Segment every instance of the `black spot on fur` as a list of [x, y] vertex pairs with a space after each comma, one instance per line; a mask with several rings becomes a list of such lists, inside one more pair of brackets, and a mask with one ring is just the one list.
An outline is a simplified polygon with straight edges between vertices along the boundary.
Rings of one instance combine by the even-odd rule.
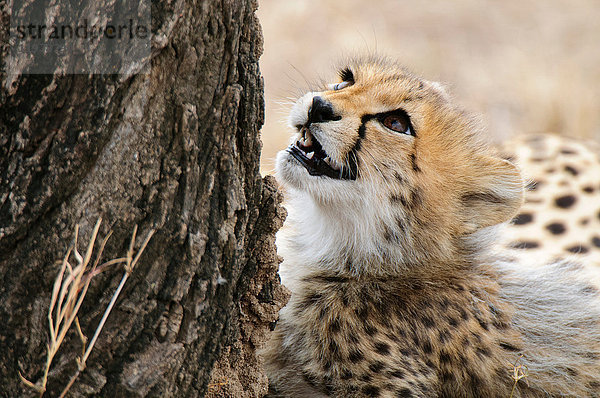
[[326, 394], [325, 395], [329, 396], [333, 395], [334, 389], [334, 384], [332, 379], [329, 375], [324, 378], [322, 385], [323, 385], [322, 391]]
[[419, 336], [415, 330], [411, 336], [415, 346], [420, 346], [421, 342], [421, 340]]
[[348, 307], [349, 303], [349, 298], [346, 291], [342, 295], [341, 301], [343, 306], [346, 307]]
[[442, 344], [448, 341], [451, 337], [451, 333], [447, 330], [442, 330], [439, 332], [438, 339]]
[[565, 372], [571, 376], [574, 377], [578, 376], [579, 373], [578, 370], [570, 367], [565, 367]]
[[304, 373], [302, 375], [303, 380], [308, 384], [313, 387], [316, 387], [318, 382], [318, 380], [316, 376], [310, 374]]
[[447, 364], [451, 362], [451, 356], [445, 351], [441, 351], [439, 357], [440, 363], [445, 364]]
[[383, 224], [383, 231], [384, 229], [383, 235], [384, 239], [388, 242], [391, 243], [395, 241], [395, 236], [386, 224]]
[[479, 316], [476, 316], [476, 318], [480, 326], [485, 330], [489, 330], [489, 326], [487, 321]]
[[508, 329], [510, 325], [509, 324], [508, 320], [503, 317], [501, 318], [495, 318], [492, 323], [493, 326], [497, 329], [501, 330]]
[[308, 295], [307, 295], [303, 301], [302, 304], [304, 306], [311, 306], [317, 303], [321, 300], [322, 296], [320, 293], [312, 293]]
[[364, 382], [367, 383], [371, 381], [373, 377], [371, 373], [367, 373], [360, 376], [359, 379]]
[[531, 249], [539, 247], [539, 243], [534, 241], [518, 241], [510, 244], [511, 249], [512, 248], [519, 249]]
[[548, 230], [553, 234], [556, 235], [563, 234], [566, 230], [565, 226], [561, 223], [556, 222], [547, 225], [546, 228]]
[[575, 176], [579, 174], [578, 170], [573, 167], [574, 166], [566, 165], [564, 168], [565, 171]]
[[471, 386], [472, 391], [480, 391], [481, 387], [483, 383], [482, 379], [475, 373], [471, 370], [468, 370], [467, 372], [469, 380], [468, 381]]
[[461, 307], [460, 309], [459, 307], [459, 312], [463, 320], [468, 320], [470, 317], [468, 312]]
[[423, 324], [426, 328], [433, 328], [435, 325], [435, 323], [433, 319], [427, 316], [423, 316], [422, 315], [421, 320]]
[[328, 312], [326, 307], [324, 306], [320, 308], [319, 317], [320, 320], [324, 320], [327, 316]]
[[410, 349], [406, 348], [402, 348], [400, 351], [400, 354], [403, 356], [408, 357], [412, 355], [413, 353]]
[[533, 214], [529, 213], [519, 213], [514, 219], [513, 217], [512, 223], [516, 225], [522, 225], [530, 223], [533, 221]]
[[414, 153], [410, 155], [412, 169], [416, 172], [420, 172], [421, 171], [417, 163], [416, 159], [416, 155]]
[[589, 248], [585, 247], [587, 246], [579, 245], [574, 245], [576, 246], [572, 246], [566, 249], [568, 251], [575, 254], [584, 254], [588, 252], [589, 252]]
[[462, 195], [461, 199], [465, 204], [470, 205], [470, 203], [479, 201], [480, 202], [486, 202], [498, 204], [502, 204], [505, 203], [505, 200], [491, 192], [472, 192]]
[[592, 244], [597, 247], [600, 248], [600, 237], [596, 236], [592, 238]]
[[375, 343], [375, 348], [377, 352], [381, 355], [389, 355], [390, 353], [390, 346], [386, 343], [382, 342], [379, 342]]
[[407, 388], [403, 388], [399, 390], [398, 389], [397, 397], [400, 398], [412, 398], [413, 396], [412, 392]]
[[477, 355], [481, 358], [485, 357], [489, 357], [491, 355], [491, 351], [486, 347], [478, 347], [476, 351], [477, 351]]
[[404, 182], [404, 179], [396, 170], [394, 173], [394, 178], [401, 184], [405, 183]]
[[582, 191], [586, 193], [590, 194], [594, 192], [594, 187], [592, 186], [586, 186], [582, 188]]
[[401, 231], [405, 233], [406, 227], [404, 220], [400, 217], [396, 217], [396, 224]]
[[318, 277], [319, 280], [328, 283], [340, 284], [341, 283], [347, 283], [349, 280], [349, 278], [341, 276], [329, 275], [325, 276]]
[[447, 383], [452, 383], [454, 380], [454, 376], [452, 373], [448, 372], [443, 372], [441, 376], [442, 382]]
[[367, 318], [369, 314], [369, 309], [364, 300], [369, 299], [365, 297], [362, 302], [364, 303], [354, 309], [354, 312], [359, 319], [362, 320]]
[[591, 389], [600, 390], [600, 381], [592, 381], [588, 383], [588, 385]]
[[564, 148], [560, 150], [561, 155], [562, 154], [569, 155], [577, 154], [577, 151], [571, 149], [565, 148]]
[[343, 380], [349, 380], [353, 378], [353, 374], [350, 370], [346, 369], [342, 369], [340, 372], [340, 378]]
[[371, 337], [375, 335], [377, 332], [377, 330], [372, 326], [368, 324], [365, 324], [364, 326], [364, 330], [367, 335]]
[[515, 352], [521, 351], [519, 348], [507, 342], [500, 342], [499, 344], [501, 348], [508, 351]]
[[363, 359], [364, 361], [364, 356], [362, 352], [361, 351], [357, 349], [350, 352], [349, 356], [349, 360], [353, 363], [357, 363], [362, 361]]
[[452, 327], [456, 327], [458, 324], [459, 323], [458, 320], [453, 317], [448, 317], [448, 321], [450, 326]]
[[390, 197], [390, 202], [393, 204], [400, 204], [405, 207], [407, 206], [407, 202], [405, 197], [401, 194], [392, 194]]
[[592, 295], [596, 295], [599, 293], [600, 293], [598, 289], [594, 286], [590, 286], [587, 286], [581, 289], [581, 291], [583, 294]]
[[411, 191], [410, 204], [410, 208], [413, 209], [422, 205], [423, 201], [422, 194], [421, 190], [417, 188], [418, 189], [414, 189]]
[[398, 369], [394, 370], [387, 373], [392, 377], [400, 379], [403, 379], [404, 377], [404, 373], [401, 369]]
[[362, 391], [366, 396], [371, 397], [379, 397], [380, 395], [380, 389], [377, 387], [372, 385], [368, 385], [364, 387], [363, 386]]
[[564, 209], [569, 208], [574, 205], [577, 200], [577, 198], [573, 195], [565, 195], [555, 199], [555, 203], [557, 207], [562, 208]]
[[385, 369], [385, 365], [383, 362], [379, 361], [375, 361], [369, 365], [369, 369], [374, 373], [379, 373], [384, 367]]
[[328, 346], [329, 351], [333, 358], [334, 357], [339, 358], [341, 359], [340, 355], [340, 351], [339, 346], [334, 339], [329, 342], [329, 348]]
[[425, 341], [422, 346], [423, 352], [426, 354], [431, 354], [433, 350], [431, 343], [429, 341]]
[[534, 191], [538, 189], [542, 184], [542, 182], [535, 180], [533, 180], [526, 185], [526, 190], [530, 191]]
[[444, 311], [449, 307], [450, 303], [449, 299], [445, 297], [439, 302], [440, 309], [443, 311]]

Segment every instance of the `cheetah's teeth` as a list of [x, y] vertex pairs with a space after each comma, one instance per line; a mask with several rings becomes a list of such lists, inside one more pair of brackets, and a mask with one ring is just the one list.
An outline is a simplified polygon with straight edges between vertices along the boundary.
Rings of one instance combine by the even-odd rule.
[[311, 147], [313, 145], [312, 136], [313, 135], [307, 134], [306, 133], [305, 139], [305, 143], [303, 145], [307, 147]]
[[307, 153], [306, 156], [307, 158], [312, 159], [314, 155], [314, 152], [309, 152], [311, 153]]

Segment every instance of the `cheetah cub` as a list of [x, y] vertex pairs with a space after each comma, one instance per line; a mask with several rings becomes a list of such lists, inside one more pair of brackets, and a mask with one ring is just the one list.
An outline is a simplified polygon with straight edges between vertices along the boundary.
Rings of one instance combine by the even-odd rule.
[[277, 155], [277, 177], [285, 191], [289, 216], [276, 241], [284, 259], [280, 269], [281, 282], [293, 293], [263, 354], [273, 397], [600, 397], [600, 298], [581, 267], [562, 261], [542, 268], [510, 263], [491, 251], [499, 225], [511, 219], [522, 205], [523, 182], [516, 167], [494, 154], [482, 141], [476, 122], [456, 105], [438, 84], [415, 77], [391, 60], [373, 57], [352, 62], [341, 70], [339, 82], [302, 96], [293, 107], [289, 121], [296, 132], [291, 145]]

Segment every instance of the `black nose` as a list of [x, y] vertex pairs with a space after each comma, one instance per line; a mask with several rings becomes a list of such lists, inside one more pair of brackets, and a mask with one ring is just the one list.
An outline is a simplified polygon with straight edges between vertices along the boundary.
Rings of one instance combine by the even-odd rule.
[[340, 120], [341, 116], [335, 114], [331, 103], [325, 100], [319, 96], [315, 96], [313, 99], [312, 104], [308, 112], [308, 123], [314, 123], [332, 121]]

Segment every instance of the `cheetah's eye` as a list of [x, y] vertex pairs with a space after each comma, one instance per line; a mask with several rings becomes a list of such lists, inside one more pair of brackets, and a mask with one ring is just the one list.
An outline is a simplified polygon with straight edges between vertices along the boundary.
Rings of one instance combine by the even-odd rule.
[[335, 91], [340, 90], [346, 87], [351, 85], [353, 83], [350, 81], [344, 81], [340, 83], [331, 84], [327, 87], [331, 90]]
[[393, 131], [404, 134], [410, 135], [414, 135], [410, 121], [410, 119], [406, 113], [402, 110], [397, 110], [390, 113], [383, 114], [379, 118], [380, 122], [387, 128]]

